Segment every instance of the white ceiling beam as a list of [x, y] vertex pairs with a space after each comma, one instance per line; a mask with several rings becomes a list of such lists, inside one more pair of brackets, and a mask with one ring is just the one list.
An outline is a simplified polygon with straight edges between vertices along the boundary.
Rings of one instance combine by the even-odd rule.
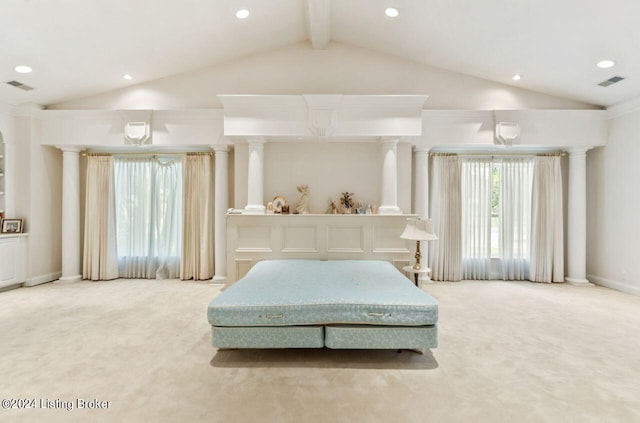
[[331, 0], [307, 0], [307, 18], [309, 38], [314, 49], [326, 49], [329, 43], [331, 36], [330, 32], [331, 22], [330, 18], [331, 4]]

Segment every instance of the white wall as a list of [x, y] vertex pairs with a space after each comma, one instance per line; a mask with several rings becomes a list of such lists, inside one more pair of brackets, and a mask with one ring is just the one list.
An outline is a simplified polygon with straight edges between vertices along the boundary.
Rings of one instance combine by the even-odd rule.
[[588, 187], [587, 198], [588, 203], [587, 222], [587, 276], [590, 281], [640, 295], [640, 267], [638, 263], [640, 248], [640, 164], [640, 107], [636, 110], [614, 118], [610, 121], [610, 132], [609, 141], [606, 146], [589, 151], [587, 158]]
[[8, 163], [6, 156], [11, 147], [6, 148], [8, 143], [13, 143], [12, 126], [13, 128], [10, 112], [10, 107], [0, 103], [0, 143], [4, 144], [0, 150], [4, 153], [6, 159], [0, 160], [3, 164], [5, 176], [0, 177], [0, 191], [4, 191], [4, 195], [0, 198], [0, 209], [5, 211], [7, 217], [13, 214], [13, 210], [12, 205], [13, 201], [9, 198], [12, 194], [12, 190], [8, 186], [11, 182], [11, 175], [9, 174]]
[[27, 280], [39, 283], [58, 279], [61, 269], [61, 241], [62, 201], [62, 157], [60, 151], [40, 144], [42, 126], [39, 118], [34, 117], [38, 112], [27, 110], [13, 117], [15, 144], [14, 183], [15, 217], [24, 219], [24, 230], [29, 233], [27, 266]]
[[[329, 142], [267, 142], [264, 148], [264, 205], [278, 195], [283, 195], [289, 203], [293, 212], [300, 196], [296, 189], [296, 185], [309, 184], [310, 191], [309, 206], [312, 213], [325, 213], [329, 204], [329, 198], [339, 201], [340, 193], [348, 190], [355, 193], [354, 200], [362, 200], [363, 204], [380, 205], [382, 160], [380, 143], [375, 141]], [[398, 204], [404, 213], [411, 213], [411, 146], [407, 143], [398, 143]], [[243, 208], [247, 202], [247, 144], [236, 144], [235, 155], [235, 176], [236, 192], [235, 201], [236, 207]]]
[[56, 109], [167, 109], [222, 107], [216, 95], [223, 94], [424, 94], [430, 95], [425, 107], [436, 109], [574, 109], [597, 108], [588, 104], [534, 92], [465, 75], [375, 52], [338, 43], [331, 43], [327, 50], [314, 50], [305, 42], [269, 52], [255, 55], [203, 69], [157, 80], [86, 98], [56, 104], [48, 107]]

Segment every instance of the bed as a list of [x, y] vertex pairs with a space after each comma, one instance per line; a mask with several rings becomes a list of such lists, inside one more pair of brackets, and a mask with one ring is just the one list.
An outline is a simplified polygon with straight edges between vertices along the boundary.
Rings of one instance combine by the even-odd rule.
[[389, 262], [370, 260], [267, 260], [256, 263], [247, 274], [216, 297], [208, 306], [208, 320], [212, 327], [212, 345], [218, 348], [320, 348], [325, 347], [337, 349], [424, 349], [437, 347], [438, 304], [430, 295], [416, 287]]

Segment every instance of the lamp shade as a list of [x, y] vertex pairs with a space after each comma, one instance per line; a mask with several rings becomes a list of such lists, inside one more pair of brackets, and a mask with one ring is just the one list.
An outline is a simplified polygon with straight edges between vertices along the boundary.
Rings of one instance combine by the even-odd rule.
[[431, 226], [433, 221], [430, 219], [408, 218], [406, 226], [400, 238], [405, 239], [412, 240], [427, 241], [436, 240], [439, 238], [434, 234], [432, 232]]

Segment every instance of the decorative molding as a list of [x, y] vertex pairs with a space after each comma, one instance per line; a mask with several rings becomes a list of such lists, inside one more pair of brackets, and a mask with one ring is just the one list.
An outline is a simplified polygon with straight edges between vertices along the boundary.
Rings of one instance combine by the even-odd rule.
[[330, 0], [307, 0], [307, 20], [309, 36], [313, 49], [326, 49], [330, 40], [331, 18], [331, 4]]
[[599, 286], [603, 286], [612, 289], [633, 295], [640, 296], [640, 287], [631, 285], [631, 284], [613, 280], [593, 275], [588, 274], [587, 277], [590, 281]]
[[55, 147], [59, 149], [64, 153], [78, 153], [83, 150], [81, 146], [67, 145], [56, 145]]
[[82, 148], [119, 148], [124, 146], [125, 126], [127, 122], [147, 122], [154, 147], [177, 147], [184, 148], [208, 146], [219, 143], [227, 144], [231, 141], [223, 137], [223, 113], [221, 109], [196, 109], [192, 110], [54, 110], [44, 110], [39, 112], [42, 122], [42, 145], [74, 144]]
[[400, 236], [405, 227], [404, 221], [401, 225], [393, 226], [380, 226], [372, 228], [372, 248], [374, 253], [389, 253], [387, 252], [404, 253], [408, 254], [412, 251], [407, 246], [407, 241], [400, 238]]
[[218, 144], [220, 145], [213, 145], [212, 144], [211, 149], [213, 149], [216, 155], [218, 154], [222, 154], [229, 153], [231, 149], [230, 146], [231, 145], [222, 144]]
[[303, 95], [308, 109], [308, 117], [309, 127], [314, 135], [324, 137], [333, 135], [337, 128], [338, 124], [338, 110], [343, 96], [337, 95]]
[[326, 230], [326, 237], [327, 253], [342, 253], [346, 252], [353, 253], [365, 253], [364, 240], [364, 228], [360, 226], [332, 225], [327, 225]]
[[594, 284], [590, 282], [586, 279], [580, 279], [568, 277], [565, 277], [565, 282], [572, 285], [585, 287], [594, 286]]
[[562, 149], [574, 146], [603, 146], [607, 144], [608, 132], [607, 110], [496, 110], [492, 111], [436, 110], [423, 110], [423, 128], [422, 135], [414, 139], [416, 145], [442, 148], [461, 147], [470, 147], [485, 148], [493, 146], [496, 133], [495, 122], [514, 122], [520, 126], [520, 136], [519, 145], [533, 147], [553, 147]]
[[150, 130], [153, 112], [152, 110], [119, 110], [118, 113], [121, 116], [124, 123], [123, 128], [123, 138], [125, 144], [136, 145], [142, 145], [151, 144], [151, 132]]
[[502, 121], [500, 122], [496, 122], [495, 129], [495, 136], [496, 144], [502, 145], [506, 145], [510, 146], [519, 141], [521, 133], [520, 125], [516, 122], [508, 122]]
[[328, 136], [337, 137], [416, 136], [422, 133], [422, 108], [428, 96], [417, 95], [263, 95], [248, 96], [218, 95], [224, 106], [224, 136], [305, 137]]
[[125, 144], [134, 145], [138, 146], [151, 144], [150, 127], [149, 123], [145, 122], [127, 122], [124, 126], [124, 136]]
[[272, 231], [270, 226], [246, 226], [237, 228], [237, 245], [236, 252], [272, 252]]
[[285, 226], [283, 229], [283, 245], [282, 252], [317, 253], [319, 252], [317, 229], [316, 225], [302, 226]]

